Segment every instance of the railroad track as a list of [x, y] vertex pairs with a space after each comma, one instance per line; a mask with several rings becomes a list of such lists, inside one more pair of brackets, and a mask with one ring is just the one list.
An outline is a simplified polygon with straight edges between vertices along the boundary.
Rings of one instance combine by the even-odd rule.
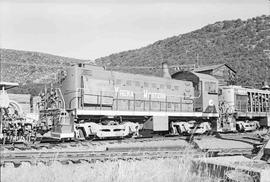
[[[27, 145], [21, 144], [1, 146], [1, 152], [0, 165], [5, 166], [11, 163], [15, 166], [20, 166], [21, 163], [26, 163], [35, 164], [40, 163], [49, 164], [55, 161], [63, 163], [78, 163], [82, 161], [91, 162], [99, 161], [116, 160], [120, 159], [125, 160], [139, 160], [147, 158], [153, 159], [162, 158], [182, 157], [187, 155], [187, 146], [180, 146], [182, 145], [168, 147], [156, 146], [156, 147], [144, 145], [139, 147], [135, 143], [140, 143], [160, 141], [166, 141], [189, 140], [189, 138], [184, 136], [176, 136], [174, 137], [164, 137], [142, 138], [133, 139], [115, 140], [87, 141], [81, 141], [66, 143], [42, 143]], [[209, 156], [248, 155], [253, 155], [252, 148], [231, 148], [227, 149], [221, 148], [208, 149], [204, 150], [196, 149], [196, 145], [191, 145], [188, 150], [188, 155], [200, 156], [204, 155]], [[222, 134], [220, 139], [237, 139], [259, 142], [255, 139], [249, 138], [250, 134]], [[94, 150], [89, 146], [104, 146], [101, 151]], [[133, 147], [127, 147], [127, 145], [120, 146], [116, 145], [107, 145], [110, 144], [129, 144], [134, 143]], [[194, 136], [194, 138], [201, 138], [210, 137], [214, 138], [214, 136]], [[116, 146], [115, 148], [110, 146]], [[3, 150], [4, 147], [7, 150]]]
[[187, 153], [187, 152], [176, 149], [178, 148], [172, 149], [163, 148], [165, 149], [153, 150], [132, 150], [126, 151], [128, 150], [120, 151], [88, 151], [84, 150], [72, 151], [47, 152], [36, 152], [38, 151], [31, 152], [27, 151], [23, 152], [14, 152], [2, 153], [1, 156], [0, 165], [4, 167], [7, 165], [12, 164], [16, 167], [20, 166], [23, 163], [28, 163], [32, 165], [37, 165], [38, 163], [42, 163], [46, 165], [50, 165], [52, 163], [56, 161], [65, 164], [87, 162], [105, 161], [124, 160], [138, 160], [147, 159], [170, 158], [178, 158], [183, 157], [188, 155], [195, 157], [203, 156], [202, 152], [196, 150], [192, 150]]
[[133, 147], [131, 148], [113, 148], [109, 150], [103, 151], [76, 150], [69, 150], [65, 151], [63, 150], [55, 152], [51, 151], [33, 151], [5, 152], [1, 153], [0, 160], [0, 166], [4, 167], [11, 164], [16, 167], [20, 166], [23, 163], [27, 163], [32, 165], [36, 165], [42, 163], [46, 165], [50, 165], [54, 162], [59, 162], [63, 164], [80, 163], [85, 162], [92, 163], [98, 161], [104, 162], [104, 161], [127, 160], [157, 159], [160, 158], [174, 158], [189, 157], [193, 158], [200, 157], [232, 156], [233, 155], [250, 155], [251, 153], [250, 149], [237, 148], [227, 149], [218, 149], [203, 151], [193, 148], [188, 149], [190, 150], [184, 150], [180, 147], [148, 147], [142, 148], [138, 147]]
[[15, 150], [23, 151], [31, 149], [34, 149], [39, 150], [43, 148], [48, 149], [58, 148], [62, 148], [64, 149], [68, 147], [74, 148], [86, 146], [99, 146], [111, 144], [123, 144], [130, 143], [143, 142], [171, 140], [183, 139], [183, 137], [158, 137], [155, 137], [151, 138], [139, 138], [133, 139], [135, 138], [108, 140], [95, 140], [77, 141], [73, 141], [66, 143], [56, 141], [54, 142], [42, 143], [36, 142], [38, 143], [27, 143], [29, 144], [23, 143], [18, 143], [1, 145], [0, 144], [2, 152], [4, 150], [14, 151]]
[[[26, 144], [24, 143], [20, 143], [0, 145], [0, 151], [8, 150], [11, 151], [22, 151], [31, 150], [52, 149], [56, 148], [57, 149], [61, 148], [64, 149], [68, 147], [74, 148], [75, 149], [78, 147], [84, 147], [82, 146], [88, 147], [105, 146], [109, 144], [119, 144], [144, 142], [163, 141], [187, 140], [189, 140], [189, 136], [169, 136], [165, 137], [159, 136], [154, 136], [156, 137], [140, 138], [132, 138], [116, 140], [99, 140], [91, 141], [93, 140], [79, 141], [72, 141], [68, 143], [63, 143], [55, 141], [56, 142], [50, 143], [51, 142], [45, 143], [30, 143]], [[250, 139], [244, 137], [246, 136], [250, 136], [255, 134], [249, 133], [230, 133], [228, 134], [221, 134], [220, 136], [225, 139], [236, 139], [234, 138], [240, 139], [244, 141], [249, 141], [258, 144], [259, 142], [254, 139]], [[198, 136], [194, 136], [194, 138], [196, 138], [215, 137], [213, 136], [200, 135]]]
[[161, 136], [156, 136], [154, 137], [148, 137], [128, 138], [123, 139], [105, 140], [91, 140], [79, 141], [61, 142], [57, 141], [51, 142], [46, 142], [42, 143], [38, 142], [34, 143], [19, 143], [0, 145], [1, 147], [0, 151], [8, 150], [9, 151], [15, 151], [13, 150], [19, 151], [23, 151], [35, 149], [35, 150], [46, 149], [52, 149], [56, 148], [56, 149], [60, 148], [64, 149], [68, 147], [74, 148], [74, 149], [78, 147], [90, 147], [105, 146], [111, 144], [120, 144], [141, 143], [147, 142], [164, 141], [175, 141], [180, 139], [181, 140], [186, 140], [187, 136], [169, 136], [165, 137]]

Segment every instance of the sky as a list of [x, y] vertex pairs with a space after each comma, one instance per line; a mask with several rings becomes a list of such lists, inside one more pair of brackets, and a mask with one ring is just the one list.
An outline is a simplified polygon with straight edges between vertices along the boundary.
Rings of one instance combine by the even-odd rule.
[[122, 51], [141, 48], [162, 39], [186, 33], [201, 28], [206, 25], [214, 23], [218, 21], [238, 19], [246, 20], [253, 17], [270, 14], [270, 0], [0, 0], [0, 47], [5, 48], [43, 52], [63, 56], [91, 60]]

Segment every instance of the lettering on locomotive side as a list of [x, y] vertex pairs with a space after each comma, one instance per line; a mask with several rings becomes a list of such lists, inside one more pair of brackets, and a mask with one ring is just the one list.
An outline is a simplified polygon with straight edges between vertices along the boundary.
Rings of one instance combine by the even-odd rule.
[[149, 92], [148, 90], [144, 90], [144, 98], [150, 98], [150, 97], [154, 99], [165, 99], [166, 98], [166, 94], [162, 93]]
[[134, 92], [130, 90], [123, 90], [118, 88], [120, 87], [115, 87], [115, 92], [118, 93], [119, 96], [122, 97], [134, 97]]
[[[166, 99], [166, 94], [163, 93], [151, 92], [147, 90], [143, 90], [143, 97], [146, 99], [152, 98], [153, 99]], [[124, 97], [132, 97], [136, 96], [136, 93], [132, 92], [134, 91], [129, 90], [119, 89], [119, 87], [115, 87], [114, 90], [115, 88], [115, 92], [119, 95], [117, 96]]]

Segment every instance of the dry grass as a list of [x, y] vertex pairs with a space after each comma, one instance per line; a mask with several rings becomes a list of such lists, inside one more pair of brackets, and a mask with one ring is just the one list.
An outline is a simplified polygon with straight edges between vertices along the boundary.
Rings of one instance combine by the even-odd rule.
[[[217, 166], [213, 168], [214, 171], [208, 169], [208, 167], [204, 165], [197, 165], [194, 163], [194, 159], [191, 153], [191, 149], [187, 149], [185, 157], [179, 158], [164, 158], [152, 160], [148, 159], [140, 160], [118, 160], [103, 162], [98, 161], [94, 163], [83, 162], [78, 164], [74, 164], [64, 165], [56, 161], [49, 166], [39, 163], [36, 167], [26, 163], [22, 164], [20, 167], [16, 168], [12, 166], [1, 168], [1, 182], [63, 182], [93, 182], [91, 181], [100, 182], [211, 182], [218, 181], [218, 178], [213, 178], [211, 173], [215, 171], [215, 177], [224, 178], [225, 171]], [[211, 158], [210, 163], [213, 159], [215, 164], [223, 164], [231, 165], [238, 169], [252, 170], [254, 168], [263, 168], [263, 165], [251, 161], [240, 156], [231, 157], [231, 160], [223, 158]], [[201, 157], [202, 162], [209, 162], [209, 158]], [[269, 171], [268, 167], [266, 171]], [[249, 165], [245, 164], [248, 162]]]
[[184, 158], [171, 159], [173, 158], [151, 160], [147, 159], [141, 161], [137, 160], [127, 161], [122, 160], [91, 163], [84, 163], [65, 165], [60, 164], [59, 162], [54, 162], [51, 166], [39, 165], [37, 166], [23, 165], [17, 168], [9, 167], [1, 168], [1, 182], [13, 182], [17, 181], [30, 182], [56, 182], [60, 181], [71, 182], [85, 182], [89, 181], [102, 182], [152, 182], [188, 182], [215, 181], [209, 177], [203, 177], [199, 174], [193, 174], [191, 171], [192, 161], [191, 163], [192, 156], [188, 155]]

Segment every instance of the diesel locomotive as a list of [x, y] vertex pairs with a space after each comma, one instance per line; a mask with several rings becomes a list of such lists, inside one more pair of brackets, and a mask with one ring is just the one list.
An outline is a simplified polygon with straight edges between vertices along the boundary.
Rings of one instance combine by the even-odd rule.
[[39, 125], [36, 129], [37, 131], [42, 127], [50, 131], [50, 137], [60, 139], [108, 138], [134, 136], [139, 136], [143, 131], [147, 131], [164, 134], [168, 133], [177, 135], [185, 133], [189, 134], [194, 133], [204, 133], [212, 131], [221, 132], [226, 132], [247, 131], [256, 129], [261, 126], [269, 127], [270, 123], [270, 91], [264, 90], [245, 88], [238, 86], [220, 86], [218, 81], [214, 76], [188, 71], [181, 71], [170, 75], [167, 63], [163, 63], [162, 66], [163, 77], [158, 77], [107, 70], [105, 68], [88, 64], [79, 64], [68, 68], [58, 74], [58, 84], [44, 90], [40, 97], [38, 104], [39, 108]]
[[[61, 122], [54, 122], [51, 134], [54, 137], [59, 138], [74, 137], [74, 134], [80, 138], [86, 138], [95, 136], [100, 138], [113, 137], [124, 137], [128, 135], [138, 135], [138, 130], [148, 130], [161, 133], [168, 133], [176, 128], [179, 130], [177, 124], [180, 122], [207, 122], [212, 123], [211, 127], [215, 128], [219, 117], [218, 100], [218, 81], [213, 77], [208, 75], [190, 72], [180, 73], [186, 78], [182, 80], [181, 74], [169, 75], [168, 66], [165, 62], [163, 65], [163, 77], [148, 76], [144, 75], [125, 73], [107, 70], [101, 67], [83, 64], [69, 68], [59, 76], [60, 86], [58, 90], [59, 100], [60, 104], [56, 104], [55, 109], [62, 111], [58, 115], [63, 115]], [[46, 104], [42, 105], [46, 107], [40, 109], [41, 117], [48, 115], [48, 112], [55, 112]]]

